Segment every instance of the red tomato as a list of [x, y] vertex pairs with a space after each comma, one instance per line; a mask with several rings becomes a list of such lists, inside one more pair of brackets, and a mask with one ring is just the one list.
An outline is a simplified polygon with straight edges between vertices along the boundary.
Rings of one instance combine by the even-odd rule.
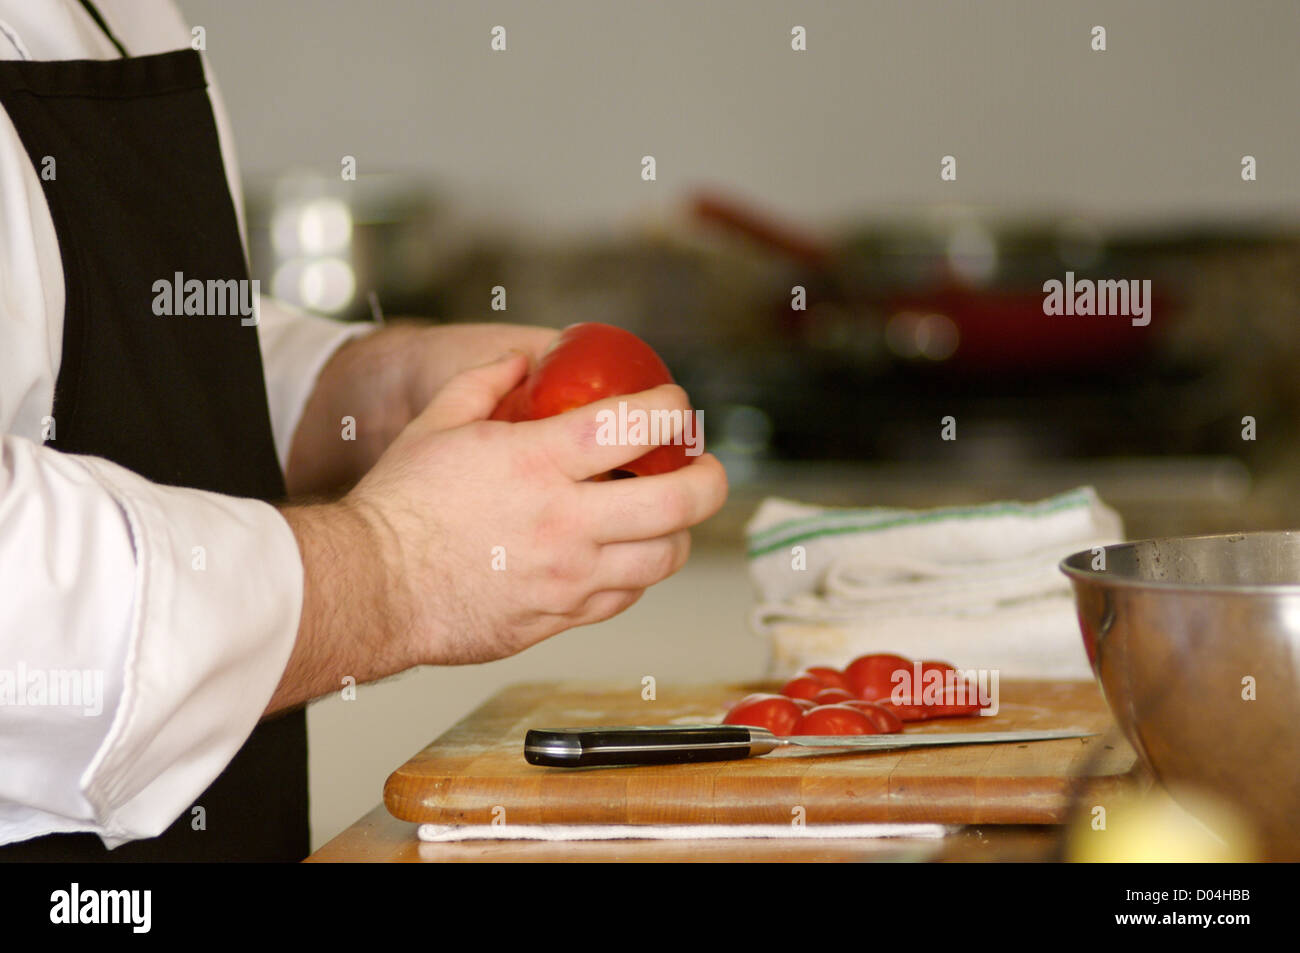
[[933, 717], [933, 712], [924, 706], [908, 704], [894, 704], [887, 699], [882, 699], [878, 704], [893, 713], [903, 722], [910, 722], [923, 721]]
[[505, 396], [497, 406], [490, 419], [517, 422], [521, 420], [530, 419], [525, 399], [526, 389], [523, 385], [527, 380], [523, 381]]
[[[581, 323], [565, 328], [542, 356], [534, 370], [501, 401], [491, 419], [508, 421], [533, 420], [554, 416], [608, 397], [634, 393], [673, 382], [670, 372], [652, 348], [634, 334], [620, 328], [600, 323]], [[687, 464], [689, 460], [682, 443], [657, 447], [619, 469], [640, 476], [670, 472]]]
[[828, 705], [817, 707], [803, 714], [792, 734], [797, 735], [859, 735], [880, 733], [873, 720], [864, 713], [845, 705]]
[[[922, 675], [921, 698], [917, 700], [925, 710], [929, 718], [954, 717], [962, 717], [977, 714], [981, 707], [974, 693], [975, 686], [968, 683], [963, 686], [957, 678], [949, 679], [948, 673], [955, 672], [954, 667], [946, 662], [932, 661], [923, 661], [921, 665]], [[941, 701], [937, 703], [927, 703], [927, 681], [930, 672], [938, 672], [944, 679], [941, 691]], [[961, 703], [957, 704], [960, 696]]]
[[910, 676], [912, 669], [912, 662], [905, 657], [889, 654], [874, 654], [860, 657], [851, 662], [845, 669], [845, 675], [849, 683], [850, 690], [860, 698], [867, 701], [876, 701], [889, 698], [894, 688], [893, 673], [900, 669], [907, 671]]
[[846, 691], [851, 691], [848, 681], [843, 672], [835, 668], [818, 666], [808, 668], [799, 674], [806, 674], [818, 679], [827, 687], [842, 689]]
[[845, 690], [837, 688], [824, 688], [814, 696], [814, 702], [818, 705], [832, 705], [854, 700], [856, 699], [851, 693]]
[[726, 724], [766, 728], [779, 736], [789, 735], [799, 723], [803, 713], [801, 708], [792, 699], [776, 694], [758, 693], [747, 696], [730, 709], [723, 721]]
[[800, 675], [786, 683], [781, 690], [781, 694], [793, 698], [814, 699], [818, 692], [822, 691], [825, 687], [821, 682], [811, 676]]
[[903, 721], [895, 710], [880, 704], [858, 700], [854, 700], [841, 703], [846, 706], [862, 712], [870, 718], [876, 726], [879, 733], [897, 733], [902, 731]]
[[798, 698], [790, 698], [802, 711], [808, 711], [815, 707], [817, 707], [816, 702], [808, 699]]

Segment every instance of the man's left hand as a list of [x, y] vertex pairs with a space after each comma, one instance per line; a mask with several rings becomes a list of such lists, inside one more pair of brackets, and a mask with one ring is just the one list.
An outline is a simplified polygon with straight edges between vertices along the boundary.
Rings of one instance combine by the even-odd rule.
[[[351, 486], [365, 474], [402, 429], [425, 408], [448, 380], [465, 370], [491, 362], [513, 349], [525, 353], [533, 366], [558, 332], [554, 329], [505, 324], [466, 324], [428, 325], [397, 321], [372, 333], [347, 341], [330, 359], [321, 372], [294, 435], [285, 477], [290, 496], [335, 492]], [[355, 422], [347, 427], [344, 417]]]

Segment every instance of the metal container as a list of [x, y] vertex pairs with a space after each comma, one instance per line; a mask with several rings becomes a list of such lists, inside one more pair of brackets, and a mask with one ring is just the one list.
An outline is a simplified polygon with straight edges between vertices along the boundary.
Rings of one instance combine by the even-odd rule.
[[1113, 715], [1150, 771], [1175, 794], [1182, 788], [1206, 791], [1238, 809], [1255, 828], [1271, 858], [1300, 860], [1300, 532], [1261, 532], [1147, 540], [1073, 554], [1060, 564], [1074, 588], [1085, 648]]

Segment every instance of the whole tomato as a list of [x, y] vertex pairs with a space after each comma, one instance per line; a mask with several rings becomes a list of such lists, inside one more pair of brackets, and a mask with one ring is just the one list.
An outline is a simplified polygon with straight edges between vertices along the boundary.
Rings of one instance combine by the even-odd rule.
[[903, 730], [903, 720], [896, 711], [884, 705], [860, 700], [853, 700], [840, 703], [860, 711], [873, 721], [879, 733], [897, 733]]
[[805, 674], [816, 678], [828, 687], [841, 689], [852, 692], [848, 681], [843, 672], [832, 667], [814, 666], [806, 669], [799, 674]]
[[912, 670], [912, 661], [904, 657], [891, 654], [873, 654], [860, 657], [852, 661], [845, 669], [845, 675], [851, 691], [860, 698], [867, 701], [876, 701], [889, 698], [895, 685], [893, 675], [898, 670], [905, 670], [910, 677]]
[[[634, 334], [620, 328], [600, 323], [580, 323], [564, 329], [542, 356], [534, 370], [499, 403], [491, 419], [513, 422], [551, 417], [608, 397], [630, 394], [674, 382], [669, 370], [652, 348]], [[642, 476], [670, 472], [688, 464], [684, 443], [676, 443], [657, 447], [613, 472]]]
[[807, 699], [811, 700], [815, 698], [818, 693], [826, 688], [824, 684], [810, 675], [799, 675], [792, 679], [783, 686], [780, 693], [791, 698]]
[[817, 707], [804, 713], [791, 734], [796, 735], [860, 735], [881, 733], [873, 720], [861, 711], [846, 705], [827, 705]]
[[729, 710], [722, 723], [726, 724], [765, 728], [780, 736], [787, 736], [792, 732], [802, 717], [803, 711], [793, 700], [781, 695], [762, 693], [748, 695]]

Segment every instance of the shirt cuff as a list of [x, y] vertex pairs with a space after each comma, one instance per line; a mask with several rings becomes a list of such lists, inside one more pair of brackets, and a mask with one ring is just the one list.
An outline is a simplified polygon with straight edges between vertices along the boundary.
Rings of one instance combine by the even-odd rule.
[[105, 740], [80, 781], [101, 828], [100, 836], [111, 849], [129, 840], [159, 835], [194, 802], [235, 756], [261, 718], [281, 678], [296, 639], [303, 591], [303, 570], [296, 540], [286, 520], [270, 504], [203, 491], [159, 486], [100, 458], [82, 457], [85, 467], [121, 504], [133, 536], [136, 565], [134, 603], [121, 699]]
[[366, 322], [344, 323], [304, 312], [271, 298], [261, 298], [258, 310], [258, 328], [274, 442], [282, 472], [287, 470], [289, 451], [306, 403], [325, 364], [345, 341], [377, 330], [377, 325]]

